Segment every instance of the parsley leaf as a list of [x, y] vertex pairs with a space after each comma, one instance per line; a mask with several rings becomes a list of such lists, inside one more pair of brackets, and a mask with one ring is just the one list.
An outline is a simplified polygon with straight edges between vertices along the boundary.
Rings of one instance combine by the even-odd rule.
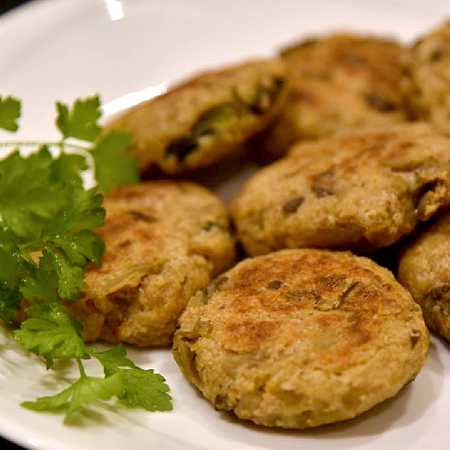
[[109, 192], [113, 187], [137, 183], [139, 180], [139, 174], [137, 162], [127, 151], [132, 142], [130, 134], [116, 131], [111, 131], [99, 139], [92, 150], [92, 155], [95, 162], [95, 173], [97, 182], [103, 192]]
[[121, 345], [104, 352], [91, 352], [91, 355], [98, 359], [103, 366], [106, 377], [120, 375], [122, 383], [123, 390], [118, 397], [124, 405], [131, 408], [140, 407], [150, 411], [167, 411], [173, 409], [171, 396], [168, 394], [169, 388], [163, 377], [152, 370], [145, 370], [137, 367], [126, 355], [126, 349]]
[[65, 423], [73, 423], [78, 419], [80, 414], [85, 407], [100, 400], [108, 400], [119, 395], [122, 390], [121, 381], [119, 376], [104, 378], [99, 378], [86, 376], [82, 376], [80, 379], [57, 395], [51, 396], [41, 397], [34, 401], [23, 402], [22, 406], [28, 409], [38, 411], [57, 411], [61, 410], [65, 411]]
[[100, 264], [101, 258], [104, 252], [104, 242], [95, 234], [87, 230], [83, 230], [68, 237], [66, 236], [55, 236], [52, 241], [60, 247], [67, 257], [71, 264], [81, 266], [85, 265], [87, 260], [95, 263], [96, 264]]
[[105, 378], [90, 377], [85, 375], [83, 367], [79, 361], [81, 375], [80, 379], [57, 395], [38, 398], [36, 401], [21, 403], [26, 408], [38, 411], [65, 411], [65, 423], [73, 423], [80, 418], [80, 414], [88, 406], [101, 400], [106, 401], [115, 397], [126, 407], [141, 407], [149, 411], [164, 411], [172, 409], [171, 397], [168, 393], [168, 388], [163, 377], [150, 370], [139, 369], [133, 362], [126, 357], [126, 349], [122, 346], [118, 346], [106, 351], [98, 352], [92, 348], [88, 349], [89, 354], [99, 360], [104, 367]]
[[70, 111], [67, 105], [61, 102], [56, 102], [57, 114], [56, 124], [65, 139], [71, 137], [86, 141], [93, 142], [99, 134], [101, 129], [97, 122], [101, 118], [100, 101], [100, 97], [97, 95], [83, 99], [77, 99]]
[[59, 297], [63, 299], [74, 300], [78, 297], [83, 287], [84, 279], [83, 280], [84, 270], [84, 265], [78, 265], [71, 263], [64, 253], [56, 249], [46, 247], [43, 254], [43, 258], [49, 258], [49, 263], [52, 267], [52, 273], [57, 275], [53, 278], [57, 281], [57, 288]]
[[124, 405], [131, 408], [140, 407], [148, 411], [168, 411], [173, 409], [171, 397], [168, 393], [169, 387], [165, 382], [165, 378], [151, 370], [145, 370], [137, 368], [135, 369], [120, 369], [119, 374], [121, 374], [124, 391], [119, 398]]
[[[63, 299], [76, 300], [82, 288], [84, 268], [87, 262], [99, 264], [104, 251], [104, 242], [92, 231], [103, 224], [105, 212], [101, 205], [103, 198], [96, 190], [85, 190], [79, 181], [61, 179], [61, 164], [70, 165], [72, 170], [76, 167], [84, 167], [77, 158], [61, 162], [61, 157], [54, 160], [47, 148], [43, 147], [39, 152], [24, 159], [17, 151], [0, 163], [0, 223], [4, 224], [17, 239], [22, 249], [29, 252], [36, 251], [43, 251], [45, 267], [33, 270], [24, 277], [25, 298], [42, 299], [54, 299], [56, 294], [50, 281], [57, 279], [57, 295]], [[22, 181], [31, 178], [26, 184]]]
[[28, 319], [23, 322], [20, 329], [14, 332], [14, 336], [19, 343], [26, 349], [46, 359], [48, 368], [54, 367], [54, 360], [60, 358], [64, 359], [83, 358], [88, 356], [88, 352], [80, 333], [81, 326], [70, 317], [61, 303], [52, 302], [45, 304], [32, 306], [27, 311]]
[[15, 235], [21, 238], [35, 239], [39, 237], [44, 223], [54, 217], [64, 207], [65, 194], [58, 183], [49, 183], [52, 160], [51, 154], [44, 146], [39, 152], [27, 158], [22, 158], [19, 153], [15, 152], [0, 162], [0, 223], [6, 223]]
[[81, 155], [77, 154], [73, 154], [61, 153], [58, 158], [54, 160], [53, 167], [52, 180], [59, 182], [66, 182], [80, 184], [82, 183], [81, 172], [86, 170], [88, 167], [85, 157]]
[[3, 241], [5, 234], [0, 232], [0, 268], [1, 266], [0, 275], [0, 286], [2, 286], [10, 288], [14, 288], [18, 286], [19, 278], [19, 265], [17, 257], [14, 252], [18, 247], [14, 248], [10, 243]]
[[16, 319], [17, 312], [17, 308], [19, 307], [22, 297], [18, 289], [16, 288], [9, 288], [2, 283], [0, 286], [0, 319], [10, 324], [14, 323]]
[[55, 266], [52, 257], [49, 252], [44, 250], [42, 255], [39, 260], [39, 266], [31, 264], [28, 272], [23, 277], [20, 291], [24, 298], [28, 300], [36, 300], [42, 302], [48, 301], [55, 302], [58, 300], [57, 294], [58, 290], [58, 280]]
[[116, 373], [121, 369], [126, 368], [131, 368], [133, 369], [138, 367], [127, 357], [126, 349], [122, 345], [118, 345], [106, 351], [98, 352], [91, 348], [91, 355], [95, 357], [102, 365], [106, 376], [110, 376]]
[[12, 325], [16, 320], [17, 311], [22, 299], [22, 295], [20, 292], [20, 284], [23, 278], [31, 270], [32, 266], [22, 255], [20, 249], [17, 245], [11, 232], [4, 228], [0, 228], [0, 319]]
[[21, 114], [21, 102], [16, 98], [10, 96], [6, 97], [0, 97], [0, 128], [4, 129], [8, 131], [14, 132], [18, 130], [18, 120]]
[[[82, 337], [80, 324], [71, 317], [65, 308], [64, 301], [74, 301], [80, 296], [84, 281], [84, 271], [88, 263], [100, 264], [106, 246], [94, 230], [103, 225], [105, 212], [102, 206], [103, 196], [95, 189], [85, 190], [81, 173], [87, 169], [86, 157], [89, 153], [95, 163], [98, 185], [105, 193], [116, 186], [138, 182], [138, 165], [125, 151], [132, 141], [127, 134], [114, 131], [99, 137], [100, 100], [98, 96], [77, 100], [71, 108], [63, 103], [57, 102], [57, 125], [63, 135], [62, 141], [40, 145], [36, 152], [27, 157], [22, 157], [17, 149], [0, 162], [0, 319], [17, 326], [17, 311], [25, 299], [27, 318], [14, 333], [15, 339], [26, 349], [45, 359], [48, 368], [55, 368], [55, 360], [77, 360], [81, 378], [57, 395], [39, 398], [33, 402], [24, 402], [23, 406], [32, 410], [47, 411], [65, 410], [67, 422], [75, 420], [85, 407], [100, 400], [108, 400], [114, 397], [127, 407], [141, 407], [151, 411], [172, 409], [172, 401], [165, 379], [151, 370], [140, 369], [127, 357], [125, 348], [120, 346], [104, 352], [98, 352], [85, 344]], [[0, 127], [15, 132], [20, 114], [20, 102], [12, 97], [0, 98]], [[104, 367], [104, 378], [87, 377], [81, 360], [95, 357]], [[52, 157], [50, 146], [57, 146], [60, 151], [58, 157]], [[68, 143], [67, 138], [73, 138], [93, 144]], [[68, 146], [86, 155], [66, 153]], [[17, 147], [34, 143], [10, 143], [5, 144]]]
[[102, 206], [103, 196], [94, 189], [85, 191], [82, 186], [75, 184], [59, 184], [59, 188], [63, 190], [64, 194], [64, 208], [62, 208], [61, 213], [54, 216], [51, 221], [47, 221], [44, 235], [49, 236], [66, 234], [70, 233], [75, 234], [83, 230], [91, 230], [97, 228], [103, 224], [105, 215], [105, 211]]

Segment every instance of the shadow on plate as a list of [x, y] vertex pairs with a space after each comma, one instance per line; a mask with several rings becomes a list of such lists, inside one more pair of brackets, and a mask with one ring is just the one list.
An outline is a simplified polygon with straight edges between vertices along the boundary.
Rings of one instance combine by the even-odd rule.
[[243, 183], [255, 173], [259, 167], [255, 162], [253, 162], [246, 156], [248, 151], [244, 146], [240, 150], [220, 161], [202, 169], [197, 169], [182, 175], [168, 176], [153, 168], [142, 175], [144, 179], [148, 180], [157, 179], [164, 179], [187, 180], [196, 182], [215, 192], [227, 205], [239, 191]]

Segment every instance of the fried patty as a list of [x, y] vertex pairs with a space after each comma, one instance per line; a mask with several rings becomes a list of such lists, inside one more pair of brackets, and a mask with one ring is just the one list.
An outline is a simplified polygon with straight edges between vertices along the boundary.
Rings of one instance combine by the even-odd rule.
[[284, 64], [278, 59], [253, 61], [222, 70], [205, 73], [175, 87], [165, 94], [135, 107], [107, 125], [106, 130], [117, 129], [128, 131], [133, 135], [134, 144], [129, 151], [137, 158], [140, 167], [143, 171], [155, 167], [168, 174], [175, 174], [208, 165], [237, 150], [247, 139], [263, 129], [279, 110], [284, 97], [286, 80]]
[[416, 238], [405, 247], [400, 257], [398, 275], [399, 280], [412, 294], [414, 298], [422, 308], [425, 320], [430, 329], [434, 330], [450, 341], [450, 211], [438, 216], [437, 220], [420, 233]]
[[106, 242], [106, 252], [100, 267], [91, 267], [86, 274], [83, 297], [71, 306], [72, 312], [83, 323], [85, 338], [90, 341], [99, 339], [111, 342], [125, 342], [143, 346], [166, 345], [170, 344], [177, 320], [188, 300], [198, 290], [207, 286], [212, 277], [227, 269], [234, 260], [234, 242], [229, 232], [227, 215], [219, 199], [203, 187], [187, 182], [156, 181], [118, 189], [106, 198], [104, 205], [107, 211], [106, 224], [97, 232]]
[[187, 378], [217, 409], [232, 411], [239, 417], [262, 425], [289, 428], [307, 428], [352, 418], [395, 394], [419, 372], [425, 362], [428, 346], [428, 334], [420, 308], [390, 273], [367, 258], [357, 257], [350, 253], [304, 249], [283, 251], [245, 260], [214, 281], [209, 288], [193, 297], [180, 319], [180, 325], [174, 336], [174, 357]]
[[427, 124], [416, 123], [392, 127], [344, 133], [317, 142], [305, 143], [295, 146], [286, 158], [265, 168], [251, 178], [234, 201], [231, 210], [240, 239], [249, 255], [257, 255], [284, 248], [312, 247], [351, 250], [361, 253], [369, 252], [392, 244], [413, 231], [419, 222], [427, 221], [443, 206], [450, 203], [450, 139], [436, 134]]
[[402, 91], [402, 70], [406, 49], [398, 42], [378, 37], [348, 34], [333, 34], [328, 36], [309, 38], [281, 51], [281, 56], [288, 68], [290, 87], [287, 99], [278, 118], [268, 131], [259, 136], [254, 145], [255, 152], [262, 153], [270, 158], [282, 156], [293, 143], [299, 140], [309, 140], [331, 135], [344, 129], [366, 126], [383, 126], [403, 122], [408, 116]]
[[441, 131], [450, 135], [450, 20], [441, 26], [419, 39], [412, 48], [408, 66], [410, 70], [405, 74], [415, 90], [410, 97], [412, 104], [419, 116], [429, 121]]

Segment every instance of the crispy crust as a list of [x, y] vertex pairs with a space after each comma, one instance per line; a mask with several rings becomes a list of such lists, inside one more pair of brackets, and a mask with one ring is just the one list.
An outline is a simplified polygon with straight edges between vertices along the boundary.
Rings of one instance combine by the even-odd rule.
[[308, 38], [281, 51], [281, 56], [287, 65], [290, 81], [290, 87], [287, 100], [273, 126], [259, 137], [255, 143], [255, 151], [263, 153], [268, 159], [282, 156], [293, 143], [299, 140], [309, 140], [331, 135], [344, 129], [365, 126], [383, 126], [403, 122], [408, 116], [402, 91], [402, 69], [407, 50], [398, 42], [377, 37], [347, 34], [334, 34], [323, 37]]
[[340, 249], [352, 249], [358, 252], [367, 252], [393, 244], [414, 229], [419, 221], [427, 221], [437, 210], [450, 203], [450, 139], [437, 135], [425, 124], [415, 123], [388, 128], [363, 130], [353, 133], [345, 133], [313, 143], [306, 143], [295, 146], [286, 158], [262, 170], [249, 180], [233, 203], [231, 210], [241, 240], [247, 252], [252, 256], [283, 248], [316, 247]]
[[450, 20], [418, 40], [412, 48], [408, 66], [408, 70], [405, 74], [406, 81], [412, 85], [413, 91], [409, 97], [412, 108], [416, 110], [416, 114], [429, 121], [444, 133], [450, 134]]
[[[286, 79], [284, 65], [279, 59], [254, 61], [218, 71], [206, 72], [175, 87], [167, 93], [152, 100], [142, 103], [108, 124], [105, 130], [119, 129], [131, 132], [134, 138], [134, 145], [130, 150], [137, 159], [142, 170], [156, 166], [165, 173], [171, 174], [183, 172], [208, 165], [239, 149], [240, 145], [247, 139], [263, 129], [279, 110], [285, 96], [286, 88], [285, 83]], [[213, 127], [205, 126], [205, 120], [213, 123]]]
[[101, 267], [91, 267], [85, 278], [84, 296], [71, 306], [74, 315], [83, 322], [85, 338], [90, 341], [100, 339], [112, 342], [127, 342], [141, 346], [162, 345], [170, 344], [177, 320], [191, 295], [208, 284], [211, 278], [230, 266], [234, 259], [234, 242], [229, 233], [228, 221], [223, 205], [212, 193], [194, 183], [160, 181], [145, 183], [120, 189], [108, 196], [104, 202], [107, 213], [106, 224], [97, 232], [106, 242], [106, 250]]
[[439, 217], [416, 238], [405, 247], [400, 257], [398, 275], [399, 281], [410, 291], [417, 302], [421, 305], [427, 325], [433, 330], [437, 332], [450, 341], [450, 212], [446, 212]]
[[181, 318], [174, 340], [174, 356], [187, 378], [218, 409], [232, 411], [239, 417], [262, 425], [290, 428], [305, 428], [352, 418], [397, 393], [401, 387], [417, 375], [424, 363], [428, 347], [428, 333], [420, 310], [407, 291], [400, 286], [389, 272], [368, 259], [345, 253], [305, 249], [283, 251], [243, 261], [212, 283], [206, 292], [199, 293], [191, 299]]

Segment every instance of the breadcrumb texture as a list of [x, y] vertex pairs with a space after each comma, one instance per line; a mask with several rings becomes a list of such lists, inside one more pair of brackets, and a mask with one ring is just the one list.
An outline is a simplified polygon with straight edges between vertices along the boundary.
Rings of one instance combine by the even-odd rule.
[[142, 170], [148, 170], [156, 166], [163, 172], [170, 174], [183, 172], [208, 165], [236, 151], [247, 139], [263, 129], [280, 109], [286, 93], [286, 73], [283, 61], [276, 59], [253, 61], [218, 71], [207, 72], [176, 86], [167, 93], [137, 106], [106, 125], [106, 131], [117, 129], [128, 131], [133, 135], [134, 143], [130, 150], [137, 159]]
[[411, 82], [414, 90], [409, 98], [412, 104], [412, 108], [416, 110], [416, 114], [429, 121], [442, 132], [450, 135], [450, 20], [436, 29], [419, 39], [412, 48], [408, 66], [409, 70], [405, 73], [407, 81]]
[[378, 37], [350, 34], [333, 34], [329, 36], [308, 38], [281, 51], [281, 56], [288, 68], [290, 87], [287, 100], [273, 126], [261, 135], [255, 144], [256, 150], [271, 158], [282, 156], [291, 145], [299, 140], [309, 140], [331, 135], [345, 129], [366, 126], [384, 126], [406, 121], [409, 116], [403, 91], [402, 73], [408, 50], [399, 43], [395, 41]]
[[422, 232], [411, 242], [405, 247], [400, 257], [398, 275], [400, 282], [410, 291], [417, 302], [421, 305], [425, 320], [430, 329], [437, 332], [450, 341], [450, 212], [446, 212]]
[[427, 221], [442, 207], [450, 203], [450, 139], [436, 134], [427, 124], [415, 123], [386, 128], [367, 129], [356, 132], [347, 132], [316, 142], [295, 145], [287, 157], [265, 168], [251, 178], [234, 201], [231, 209], [240, 239], [249, 255], [257, 255], [284, 248], [312, 247], [351, 250], [363, 253], [391, 245], [414, 230], [419, 222]]
[[83, 324], [85, 337], [89, 342], [99, 339], [111, 342], [123, 342], [144, 346], [169, 345], [178, 319], [188, 300], [198, 290], [207, 286], [212, 277], [227, 269], [234, 260], [234, 242], [229, 232], [228, 218], [221, 201], [203, 187], [187, 182], [154, 181], [119, 189], [106, 197], [104, 205], [107, 211], [106, 224], [97, 232], [106, 242], [106, 250], [101, 267], [91, 267], [86, 274], [84, 296], [69, 307]]
[[290, 428], [306, 428], [353, 418], [386, 399], [395, 396], [401, 388], [418, 374], [426, 359], [429, 338], [420, 308], [389, 272], [368, 259], [343, 252], [304, 249], [283, 251], [243, 261], [213, 282], [206, 291], [199, 293], [191, 299], [180, 320], [180, 326], [174, 337], [174, 356], [187, 378], [217, 409], [232, 411], [239, 417], [264, 426]]

